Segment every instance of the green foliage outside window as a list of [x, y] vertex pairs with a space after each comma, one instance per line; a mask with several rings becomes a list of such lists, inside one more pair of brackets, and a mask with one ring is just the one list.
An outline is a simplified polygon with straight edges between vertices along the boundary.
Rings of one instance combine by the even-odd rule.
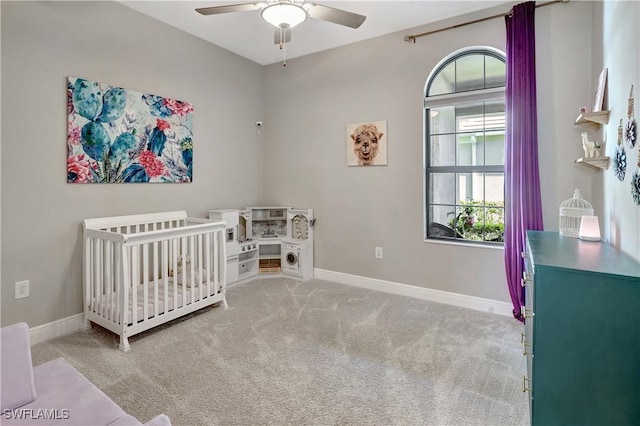
[[454, 211], [449, 213], [449, 216], [455, 215], [455, 217], [449, 220], [448, 224], [450, 228], [455, 230], [458, 238], [477, 241], [504, 242], [504, 202], [488, 202], [484, 204], [477, 202], [470, 201], [468, 202], [462, 202], [460, 210], [456, 216]]

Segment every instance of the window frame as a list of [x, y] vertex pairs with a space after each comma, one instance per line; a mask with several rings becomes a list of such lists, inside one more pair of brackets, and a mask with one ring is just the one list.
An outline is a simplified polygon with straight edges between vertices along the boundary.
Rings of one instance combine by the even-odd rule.
[[[430, 190], [430, 174], [435, 172], [440, 173], [481, 173], [485, 178], [487, 174], [501, 173], [504, 178], [505, 165], [487, 165], [461, 166], [457, 165], [447, 166], [431, 166], [431, 144], [430, 109], [476, 102], [489, 102], [497, 100], [505, 101], [506, 91], [505, 85], [487, 88], [457, 91], [450, 93], [428, 96], [435, 78], [448, 66], [463, 57], [473, 55], [489, 56], [498, 59], [506, 65], [506, 55], [498, 49], [482, 46], [474, 46], [460, 49], [449, 54], [436, 65], [430, 73], [426, 81], [423, 95], [423, 197], [423, 236], [425, 242], [434, 242], [478, 247], [503, 248], [504, 242], [481, 241], [454, 237], [429, 236], [430, 210], [435, 204], [431, 203]], [[486, 188], [483, 182], [483, 206], [486, 207]], [[459, 199], [454, 201], [457, 210]], [[507, 203], [503, 193], [503, 204]], [[507, 124], [505, 119], [505, 134]], [[486, 69], [484, 76], [486, 79]], [[503, 205], [503, 210], [507, 207]]]

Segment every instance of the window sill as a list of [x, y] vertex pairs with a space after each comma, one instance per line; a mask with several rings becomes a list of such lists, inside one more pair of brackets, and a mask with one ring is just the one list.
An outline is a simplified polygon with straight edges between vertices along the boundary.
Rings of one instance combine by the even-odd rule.
[[475, 243], [469, 243], [458, 241], [453, 241], [434, 239], [424, 239], [423, 242], [429, 244], [448, 245], [462, 247], [478, 248], [482, 249], [499, 250], [504, 251], [504, 245], [491, 244]]

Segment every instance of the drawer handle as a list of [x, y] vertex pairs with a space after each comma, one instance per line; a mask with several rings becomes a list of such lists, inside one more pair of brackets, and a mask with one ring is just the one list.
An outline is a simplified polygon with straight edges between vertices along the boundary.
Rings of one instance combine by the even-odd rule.
[[521, 333], [521, 338], [522, 350], [523, 356], [531, 355], [532, 354], [531, 352], [527, 352], [527, 346], [531, 347], [531, 344], [526, 342], [525, 336], [524, 333]]
[[529, 380], [526, 376], [523, 376], [523, 383], [522, 392], [525, 393], [530, 391], [529, 386], [528, 388]]
[[526, 320], [528, 318], [533, 318], [535, 315], [532, 310], [529, 310], [524, 307], [526, 306], [522, 306], [521, 309], [521, 314], [523, 318], [524, 319]]

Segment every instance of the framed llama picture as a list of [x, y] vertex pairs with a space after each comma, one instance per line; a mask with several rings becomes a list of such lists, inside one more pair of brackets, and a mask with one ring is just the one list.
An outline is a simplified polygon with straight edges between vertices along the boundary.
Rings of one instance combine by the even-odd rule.
[[387, 121], [376, 121], [372, 122], [355, 123], [347, 125], [347, 166], [366, 166], [387, 165]]
[[191, 103], [113, 86], [76, 77], [69, 77], [67, 87], [68, 134], [67, 143], [67, 183], [188, 183], [193, 181], [193, 144], [192, 125], [193, 107]]

